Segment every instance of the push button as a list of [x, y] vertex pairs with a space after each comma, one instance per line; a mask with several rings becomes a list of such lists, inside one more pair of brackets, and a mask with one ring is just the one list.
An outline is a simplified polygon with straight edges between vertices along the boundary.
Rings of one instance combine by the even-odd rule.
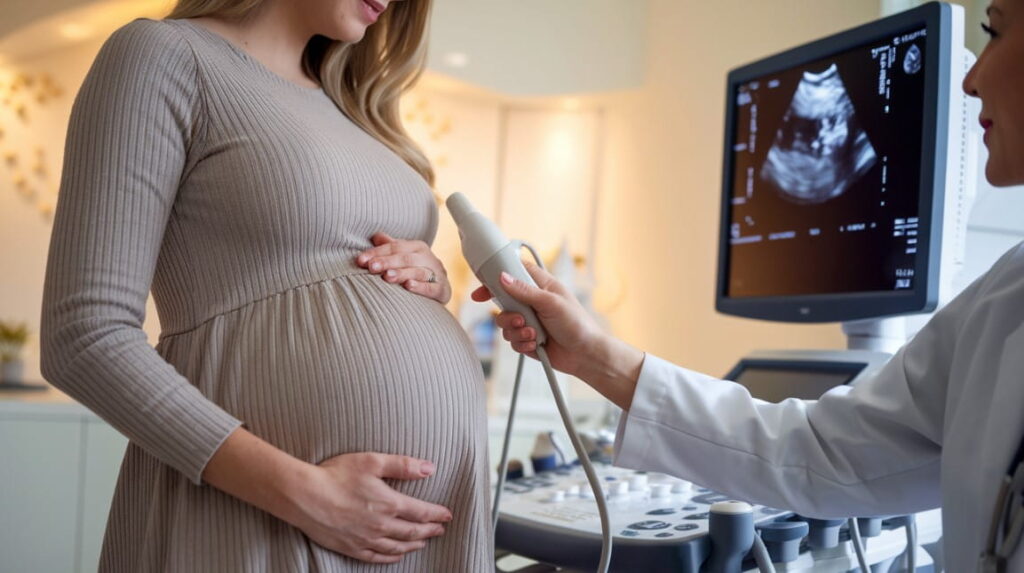
[[670, 515], [676, 513], [676, 510], [669, 508], [665, 508], [663, 509], [657, 509], [650, 511], [645, 514], [650, 515], [657, 515], [655, 516]]
[[631, 524], [628, 527], [635, 530], [658, 530], [670, 527], [670, 524], [666, 522], [654, 520], [649, 520]]

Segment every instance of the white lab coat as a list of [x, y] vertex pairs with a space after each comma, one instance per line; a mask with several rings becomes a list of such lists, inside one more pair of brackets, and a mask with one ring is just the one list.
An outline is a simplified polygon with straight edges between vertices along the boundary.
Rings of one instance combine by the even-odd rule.
[[[687, 370], [647, 354], [631, 408], [621, 422], [616, 442], [616, 465], [672, 474], [751, 502], [790, 509], [813, 518], [907, 514], [942, 506], [946, 570], [955, 573], [974, 571], [988, 531], [998, 486], [1024, 434], [1024, 243], [1009, 251], [986, 273], [937, 314], [877, 375], [852, 387], [835, 388], [817, 401], [787, 400], [778, 404], [752, 399], [744, 387]], [[1024, 571], [1024, 550], [1017, 551], [1008, 570]]]

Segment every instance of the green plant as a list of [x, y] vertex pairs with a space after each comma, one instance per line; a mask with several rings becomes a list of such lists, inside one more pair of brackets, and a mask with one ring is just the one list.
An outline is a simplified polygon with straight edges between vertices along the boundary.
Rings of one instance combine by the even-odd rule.
[[28, 326], [24, 323], [12, 323], [0, 321], [0, 363], [16, 361], [19, 357], [22, 346], [27, 342], [29, 334]]

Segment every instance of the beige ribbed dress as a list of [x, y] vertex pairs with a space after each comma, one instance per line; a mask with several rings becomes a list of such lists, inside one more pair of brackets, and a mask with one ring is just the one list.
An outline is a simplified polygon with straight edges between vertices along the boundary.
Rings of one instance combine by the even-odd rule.
[[[388, 283], [356, 266], [353, 259], [379, 230], [400, 238], [432, 241], [439, 212], [425, 180], [388, 149], [347, 119], [324, 92], [285, 81], [216, 33], [187, 21], [136, 20], [116, 32], [103, 47], [75, 102], [67, 139], [64, 169], [47, 270], [43, 314], [43, 371], [47, 378], [131, 438], [113, 501], [101, 559], [101, 572], [494, 571], [487, 515], [486, 427], [482, 373], [466, 334], [441, 304]], [[394, 566], [364, 564], [317, 546], [292, 526], [201, 482], [201, 472], [214, 451], [239, 424], [297, 458], [315, 463], [341, 453], [366, 451], [409, 455], [435, 461], [438, 473], [425, 481], [393, 483], [400, 492], [450, 508], [455, 516], [446, 533]], [[163, 330], [156, 349], [149, 346], [141, 326], [151, 287]]]

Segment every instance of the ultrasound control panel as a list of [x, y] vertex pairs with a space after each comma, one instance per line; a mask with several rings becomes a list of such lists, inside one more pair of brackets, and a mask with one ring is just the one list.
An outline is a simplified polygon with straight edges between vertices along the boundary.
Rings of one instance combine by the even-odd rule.
[[[716, 492], [667, 475], [641, 472], [614, 467], [606, 463], [595, 463], [608, 504], [614, 543], [611, 571], [696, 571], [709, 555], [709, 511], [711, 504], [732, 499]], [[497, 547], [529, 558], [566, 567], [592, 570], [596, 567], [601, 545], [599, 516], [592, 491], [581, 468], [576, 464], [506, 482], [496, 539]], [[754, 505], [755, 523], [768, 523], [792, 514], [786, 510]]]
[[[722, 494], [667, 475], [616, 468], [605, 462], [594, 462], [608, 503], [613, 535], [612, 572], [697, 573], [706, 565], [714, 549], [709, 529], [711, 504], [731, 499]], [[601, 527], [596, 505], [585, 475], [577, 463], [505, 483], [496, 538], [496, 548], [550, 566], [550, 570], [533, 566], [522, 571], [580, 572], [596, 570], [601, 549]], [[805, 520], [784, 509], [753, 505], [753, 520], [765, 542], [778, 571], [802, 572], [851, 571], [859, 567], [844, 520]], [[875, 570], [888, 570], [903, 559], [906, 549], [906, 534], [901, 525], [902, 516], [889, 519], [876, 518], [860, 520], [867, 562]], [[915, 516], [920, 546], [916, 550], [918, 571], [932, 571], [933, 561], [928, 547], [935, 548], [941, 536], [941, 513], [937, 510]], [[797, 523], [810, 522], [795, 538], [789, 534]], [[757, 571], [753, 559], [744, 560], [743, 571]]]

